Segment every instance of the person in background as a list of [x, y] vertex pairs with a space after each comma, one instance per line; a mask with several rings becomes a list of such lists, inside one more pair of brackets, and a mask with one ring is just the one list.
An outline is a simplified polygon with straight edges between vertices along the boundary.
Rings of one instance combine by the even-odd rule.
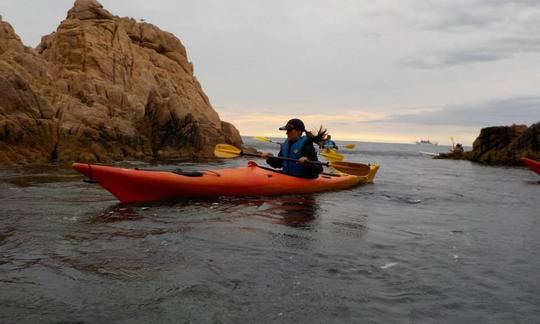
[[464, 151], [462, 144], [458, 143], [457, 143], [454, 148], [453, 147], [452, 153], [463, 153]]
[[331, 140], [331, 135], [328, 134], [325, 139], [321, 146], [322, 149], [332, 149], [337, 150], [339, 149], [335, 142]]
[[285, 130], [287, 135], [285, 142], [281, 145], [281, 149], [278, 154], [278, 157], [284, 157], [298, 160], [298, 162], [282, 160], [275, 158], [272, 154], [268, 153], [263, 154], [268, 164], [274, 168], [282, 168], [283, 172], [290, 175], [305, 178], [317, 178], [323, 170], [322, 165], [310, 163], [306, 161], [318, 161], [317, 157], [317, 153], [313, 145], [315, 143], [319, 145], [326, 136], [326, 130], [320, 127], [316, 135], [306, 130], [304, 124], [300, 119], [295, 118], [288, 121], [286, 125], [278, 129]]

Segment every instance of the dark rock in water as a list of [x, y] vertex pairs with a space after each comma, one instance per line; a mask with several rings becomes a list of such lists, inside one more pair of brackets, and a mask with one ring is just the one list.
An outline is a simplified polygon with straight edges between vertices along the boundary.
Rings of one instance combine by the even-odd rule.
[[521, 165], [520, 158], [526, 156], [535, 159], [540, 159], [540, 122], [529, 127], [522, 125], [515, 125], [508, 127], [494, 127], [483, 129], [480, 135], [473, 145], [473, 154], [471, 160], [482, 163], [489, 164], [514, 165]]
[[447, 153], [440, 153], [433, 158], [438, 159], [450, 159], [459, 160], [470, 159], [472, 155], [472, 152], [465, 152], [462, 145], [458, 143], [453, 149], [453, 150]]
[[468, 152], [456, 152], [442, 153], [436, 158], [449, 159], [462, 159], [492, 165], [521, 165], [520, 161], [521, 157], [528, 157], [533, 159], [540, 160], [540, 122], [529, 126], [523, 125], [502, 126], [483, 128], [478, 137], [473, 144], [473, 150]]
[[215, 143], [226, 143], [241, 147], [242, 141], [236, 127], [220, 119], [193, 73], [193, 67], [180, 40], [173, 35], [147, 23], [138, 23], [133, 19], [114, 16], [95, 0], [77, 0], [55, 32], [44, 37], [36, 49], [25, 47], [11, 26], [0, 18], [0, 131], [0, 164], [30, 163], [54, 161], [106, 161], [130, 158], [141, 159], [174, 159], [211, 157]]
[[435, 159], [444, 159], [463, 160], [471, 160], [472, 152], [473, 151], [465, 152], [456, 152], [450, 151], [452, 152], [444, 153], [440, 153], [436, 156], [432, 157]]

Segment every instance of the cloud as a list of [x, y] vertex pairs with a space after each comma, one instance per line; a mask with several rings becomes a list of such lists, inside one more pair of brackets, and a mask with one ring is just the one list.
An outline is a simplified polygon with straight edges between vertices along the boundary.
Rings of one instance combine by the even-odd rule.
[[481, 127], [516, 124], [532, 124], [540, 121], [540, 96], [525, 96], [512, 98], [495, 100], [480, 104], [456, 105], [444, 107], [437, 110], [418, 113], [394, 114], [381, 119], [368, 121], [370, 123], [404, 123], [422, 125], [450, 125], [467, 126], [480, 128]]
[[429, 30], [436, 30], [461, 33], [465, 31], [471, 32], [496, 31], [516, 33], [527, 33], [531, 23], [537, 22], [540, 18], [540, 3], [535, 0], [462, 0], [455, 0], [453, 1], [427, 2], [415, 2], [417, 5], [417, 9], [421, 11], [426, 18], [419, 19], [422, 28]]
[[426, 55], [422, 55], [419, 59], [418, 57], [404, 59], [399, 63], [405, 66], [422, 69], [426, 69], [439, 68], [457, 65], [497, 61], [509, 58], [511, 56], [507, 53], [499, 53], [487, 51], [479, 51], [471, 49], [466, 50], [447, 53], [438, 53]]
[[416, 52], [404, 54], [406, 56], [398, 61], [398, 65], [402, 65], [422, 69], [440, 68], [479, 63], [494, 62], [516, 58], [517, 55], [540, 52], [540, 39], [535, 32], [540, 24], [540, 2], [536, 1], [476, 0], [436, 1], [411, 1], [416, 11], [423, 14], [412, 17], [408, 15], [403, 18], [415, 31], [415, 35], [422, 35], [424, 40], [416, 40], [418, 45]]
[[261, 112], [263, 109], [229, 109], [222, 107], [217, 108], [224, 120], [234, 121], [235, 125], [256, 125], [262, 122], [271, 125], [281, 125], [291, 118], [301, 118], [305, 123], [308, 128], [317, 126], [321, 124], [330, 124], [353, 125], [363, 122], [382, 119], [387, 115], [383, 113], [376, 113], [360, 111], [342, 111], [338, 109], [334, 112], [330, 111], [325, 114], [316, 113], [314, 114], [304, 114], [298, 115], [294, 113], [272, 112]]
[[509, 59], [519, 54], [534, 53], [540, 52], [540, 37], [536, 36], [520, 36], [518, 37], [506, 37], [492, 40], [488, 43], [481, 45], [477, 43], [471, 44], [463, 44], [459, 50], [454, 49], [427, 54], [418, 55], [413, 58], [402, 59], [400, 63], [406, 66], [425, 69], [445, 67], [466, 64], [491, 62]]

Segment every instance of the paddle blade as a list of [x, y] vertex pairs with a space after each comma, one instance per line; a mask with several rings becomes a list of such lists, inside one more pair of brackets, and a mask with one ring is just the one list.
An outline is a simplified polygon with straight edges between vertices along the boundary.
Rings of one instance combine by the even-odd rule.
[[332, 162], [338, 162], [343, 160], [344, 158], [344, 156], [340, 154], [333, 150], [327, 149], [326, 149], [322, 151], [321, 154], [327, 161]]
[[354, 144], [348, 144], [344, 146], [346, 149], [355, 149], [356, 145]]
[[370, 174], [371, 168], [369, 165], [359, 163], [345, 162], [330, 162], [329, 165], [330, 166], [343, 173], [351, 175], [360, 176], [367, 176]]
[[253, 138], [258, 141], [265, 142], [273, 142], [268, 138], [266, 137], [256, 136]]
[[238, 156], [241, 154], [241, 150], [238, 148], [234, 146], [226, 144], [217, 144], [215, 147], [214, 151], [214, 155], [217, 157], [222, 158], [233, 158]]

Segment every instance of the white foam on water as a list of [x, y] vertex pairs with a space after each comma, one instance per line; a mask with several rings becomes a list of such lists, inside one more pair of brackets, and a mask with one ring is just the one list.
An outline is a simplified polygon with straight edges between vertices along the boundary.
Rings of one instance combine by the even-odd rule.
[[397, 262], [392, 262], [394, 263], [389, 263], [384, 265], [379, 268], [383, 269], [387, 269], [392, 267], [398, 264]]

